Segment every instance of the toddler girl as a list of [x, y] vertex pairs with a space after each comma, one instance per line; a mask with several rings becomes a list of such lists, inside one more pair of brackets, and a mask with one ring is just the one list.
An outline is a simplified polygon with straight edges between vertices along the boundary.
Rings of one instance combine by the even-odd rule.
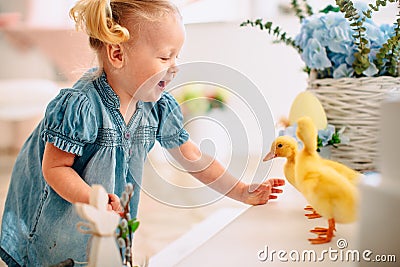
[[127, 183], [134, 183], [135, 192], [130, 204], [132, 218], [136, 217], [143, 165], [147, 154], [156, 140], [174, 156], [178, 162], [204, 183], [234, 199], [253, 205], [264, 204], [282, 190], [273, 187], [283, 185], [283, 180], [272, 179], [260, 185], [256, 191], [250, 192], [249, 187], [228, 174], [218, 162], [202, 155], [196, 145], [192, 143], [182, 125], [182, 115], [176, 100], [164, 90], [177, 71], [176, 58], [184, 42], [185, 32], [179, 12], [168, 0], [79, 0], [71, 10], [70, 14], [78, 26], [88, 33], [91, 47], [96, 51], [100, 67], [89, 71], [70, 88], [61, 90], [57, 97], [49, 103], [44, 118], [25, 143], [18, 156], [13, 171], [3, 217], [0, 244], [0, 256], [10, 266], [48, 266], [70, 258], [80, 262], [86, 261], [88, 236], [77, 232], [76, 225], [79, 220], [72, 204], [78, 202], [88, 203], [92, 184], [101, 184], [109, 193], [110, 203], [109, 208], [117, 212], [121, 209], [117, 195], [121, 195]]

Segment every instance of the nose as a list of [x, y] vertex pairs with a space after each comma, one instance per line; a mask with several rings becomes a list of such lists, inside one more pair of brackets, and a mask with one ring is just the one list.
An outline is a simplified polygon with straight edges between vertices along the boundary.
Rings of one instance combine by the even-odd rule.
[[178, 66], [174, 63], [174, 64], [169, 67], [167, 72], [170, 74], [172, 74], [174, 77], [179, 70]]

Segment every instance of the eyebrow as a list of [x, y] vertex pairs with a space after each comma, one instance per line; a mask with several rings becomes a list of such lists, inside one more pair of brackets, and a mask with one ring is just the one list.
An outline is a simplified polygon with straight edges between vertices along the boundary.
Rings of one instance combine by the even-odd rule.
[[175, 53], [176, 51], [176, 49], [171, 47], [172, 48], [166, 48], [158, 49], [158, 52], [161, 52], [159, 53], [164, 52]]

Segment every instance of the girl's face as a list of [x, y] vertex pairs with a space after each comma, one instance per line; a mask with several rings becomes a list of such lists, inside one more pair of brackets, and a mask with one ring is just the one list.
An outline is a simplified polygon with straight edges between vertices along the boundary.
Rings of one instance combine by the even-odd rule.
[[126, 92], [135, 100], [139, 100], [147, 102], [152, 102], [156, 101], [160, 98], [161, 94], [167, 85], [173, 78], [177, 70], [176, 63], [176, 59], [184, 42], [185, 36], [185, 32], [183, 24], [180, 18], [176, 15], [169, 15], [164, 17], [162, 22], [148, 23], [142, 27], [139, 33], [139, 37], [129, 42], [130, 46], [126, 46], [125, 52], [126, 60], [123, 69], [124, 74], [123, 81]]

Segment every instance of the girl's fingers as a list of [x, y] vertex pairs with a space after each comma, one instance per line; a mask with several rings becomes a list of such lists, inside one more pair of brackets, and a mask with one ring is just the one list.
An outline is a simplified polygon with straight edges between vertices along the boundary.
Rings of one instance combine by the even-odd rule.
[[108, 194], [109, 200], [109, 206], [111, 206], [112, 210], [117, 211], [117, 212], [122, 210], [122, 206], [121, 208], [119, 197], [114, 194]]
[[109, 200], [109, 202], [114, 202], [119, 201], [119, 197], [114, 194], [108, 194]]
[[269, 195], [269, 199], [277, 199], [277, 196], [275, 195]]
[[281, 193], [284, 191], [282, 189], [272, 188], [271, 193]]
[[271, 183], [272, 187], [282, 186], [285, 185], [285, 181], [286, 180], [277, 178], [274, 178], [267, 180]]

